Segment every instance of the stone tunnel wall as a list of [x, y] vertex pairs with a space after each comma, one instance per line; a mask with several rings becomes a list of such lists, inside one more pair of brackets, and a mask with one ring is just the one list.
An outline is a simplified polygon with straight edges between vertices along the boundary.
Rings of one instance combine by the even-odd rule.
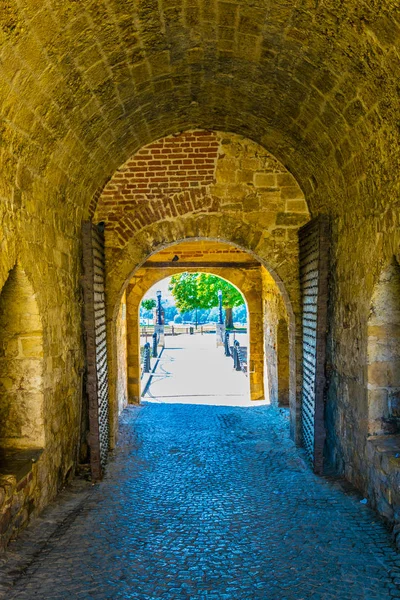
[[333, 245], [331, 254], [330, 299], [328, 341], [328, 362], [327, 366], [328, 382], [326, 406], [327, 441], [325, 447], [326, 462], [328, 466], [343, 474], [370, 499], [372, 505], [391, 523], [399, 520], [399, 497], [394, 493], [399, 483], [399, 471], [398, 444], [376, 443], [369, 437], [368, 342], [368, 325], [374, 291], [384, 270], [396, 255], [399, 260], [400, 234], [398, 215], [389, 210], [384, 223], [380, 216], [366, 218], [349, 211], [347, 215], [334, 218], [332, 224]]
[[12, 270], [0, 294], [0, 447], [44, 447], [43, 382], [43, 335], [41, 321], [35, 295], [27, 277], [17, 264]]

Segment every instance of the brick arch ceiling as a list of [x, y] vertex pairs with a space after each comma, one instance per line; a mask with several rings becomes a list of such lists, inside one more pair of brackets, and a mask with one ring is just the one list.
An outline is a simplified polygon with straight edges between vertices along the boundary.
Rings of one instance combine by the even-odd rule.
[[0, 15], [0, 98], [3, 120], [1, 129], [3, 176], [1, 194], [10, 198], [13, 187], [50, 203], [65, 195], [87, 206], [95, 190], [141, 146], [165, 135], [195, 126], [241, 133], [265, 146], [295, 175], [316, 209], [324, 208], [329, 199], [337, 209], [346, 208], [346, 193], [363, 199], [358, 205], [364, 211], [369, 197], [379, 206], [379, 194], [385, 203], [397, 184], [392, 177], [399, 165], [398, 122], [399, 113], [398, 86], [399, 74], [400, 7], [396, 0], [301, 1], [261, 0], [256, 6], [246, 0], [235, 2], [200, 0], [189, 3], [167, 0], [46, 0], [6, 1]]

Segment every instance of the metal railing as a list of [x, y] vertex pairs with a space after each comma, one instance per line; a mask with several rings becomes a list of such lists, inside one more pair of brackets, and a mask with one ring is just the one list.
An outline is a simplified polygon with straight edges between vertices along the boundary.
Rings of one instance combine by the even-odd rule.
[[239, 341], [235, 339], [232, 349], [232, 353], [234, 365], [234, 369], [237, 371], [242, 371], [247, 377], [247, 347], [241, 347]]
[[[202, 334], [216, 333], [216, 327], [215, 323], [208, 323], [206, 324], [198, 325], [197, 330], [193, 324], [184, 324], [164, 325], [164, 335], [169, 336], [171, 335], [174, 336], [185, 334], [190, 334], [190, 329], [193, 328], [193, 334]], [[147, 341], [147, 338], [152, 336], [154, 331], [154, 326], [152, 325], [140, 326], [140, 336]], [[236, 329], [236, 332], [243, 334], [247, 334], [247, 327], [242, 329]]]

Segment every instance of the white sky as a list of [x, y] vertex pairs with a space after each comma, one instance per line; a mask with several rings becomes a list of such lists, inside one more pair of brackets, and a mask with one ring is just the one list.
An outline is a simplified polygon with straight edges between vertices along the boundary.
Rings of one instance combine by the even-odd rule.
[[152, 298], [156, 299], [156, 294], [157, 290], [161, 290], [162, 294], [162, 299], [167, 299], [171, 301], [174, 301], [172, 294], [169, 292], [168, 287], [171, 277], [167, 277], [167, 278], [159, 282], [150, 288], [146, 294], [144, 295], [143, 299]]

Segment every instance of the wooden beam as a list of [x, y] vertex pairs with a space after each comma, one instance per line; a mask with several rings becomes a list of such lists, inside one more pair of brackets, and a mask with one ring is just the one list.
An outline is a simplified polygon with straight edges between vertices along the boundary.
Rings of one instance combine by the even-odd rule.
[[206, 268], [229, 268], [248, 269], [252, 269], [260, 267], [260, 263], [256, 262], [214, 262], [216, 261], [208, 262], [194, 261], [190, 262], [176, 261], [156, 262], [148, 261], [143, 264], [141, 268], [150, 268], [161, 269], [170, 268], [183, 270], [197, 268], [201, 269]]

